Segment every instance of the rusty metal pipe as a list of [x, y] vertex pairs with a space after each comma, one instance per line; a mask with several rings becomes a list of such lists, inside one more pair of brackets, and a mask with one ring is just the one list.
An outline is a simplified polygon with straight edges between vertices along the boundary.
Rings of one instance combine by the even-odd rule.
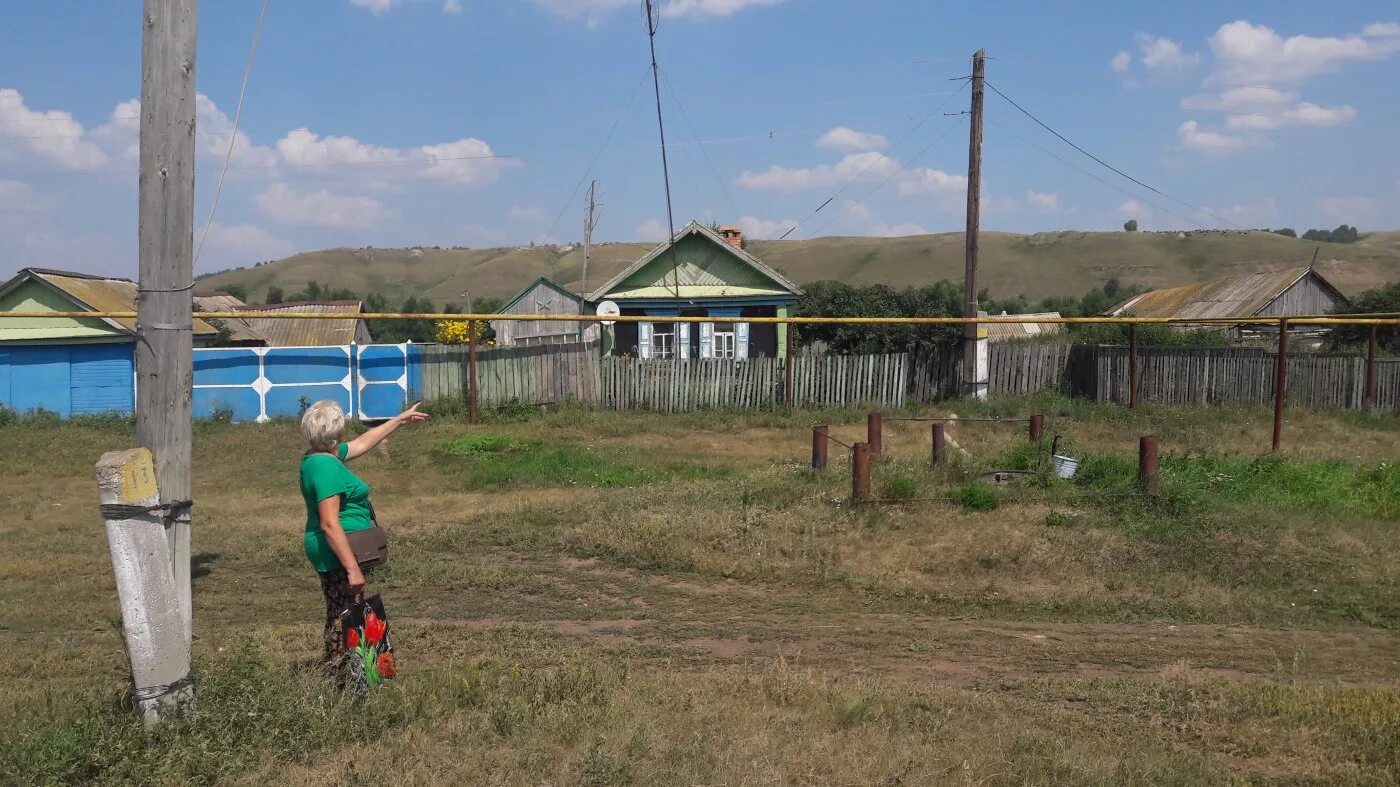
[[1135, 409], [1138, 401], [1138, 359], [1137, 324], [1129, 324], [1129, 409]]
[[812, 434], [811, 467], [816, 470], [825, 470], [828, 465], [829, 439], [827, 425], [818, 425], [813, 427]]
[[946, 461], [946, 442], [945, 425], [942, 423], [935, 423], [932, 425], [931, 442], [930, 465], [936, 466]]
[[1281, 445], [1281, 441], [1283, 425], [1283, 413], [1286, 394], [1288, 319], [1278, 320], [1279, 332], [1278, 350], [1276, 358], [1276, 376], [1274, 416], [1272, 440], [1272, 451], [1278, 451]]
[[852, 503], [862, 503], [868, 501], [870, 496], [872, 450], [868, 443], [856, 443], [853, 449], [852, 470]]
[[478, 390], [476, 330], [477, 321], [468, 322], [469, 362], [469, 423], [474, 424], [479, 423], [479, 414], [478, 407], [479, 403]]
[[878, 412], [868, 413], [867, 424], [867, 440], [871, 455], [877, 458], [882, 454], [883, 442], [883, 414]]
[[1138, 479], [1143, 490], [1154, 495], [1158, 493], [1158, 485], [1159, 463], [1158, 459], [1159, 439], [1155, 436], [1140, 436]]
[[1045, 428], [1045, 416], [1042, 414], [1032, 414], [1029, 419], [1029, 427], [1028, 434], [1030, 442], [1038, 442], [1043, 439]]

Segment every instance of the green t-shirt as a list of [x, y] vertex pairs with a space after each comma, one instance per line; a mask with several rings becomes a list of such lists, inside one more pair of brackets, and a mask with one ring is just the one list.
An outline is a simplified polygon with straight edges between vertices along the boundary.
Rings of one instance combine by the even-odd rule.
[[370, 488], [343, 463], [349, 448], [347, 444], [340, 442], [334, 456], [327, 453], [310, 453], [304, 456], [300, 464], [300, 487], [307, 509], [307, 518], [304, 537], [305, 553], [317, 572], [329, 572], [343, 567], [331, 548], [322, 530], [318, 508], [319, 502], [331, 497], [340, 497], [339, 520], [342, 529], [347, 532], [367, 529], [373, 525], [369, 499]]

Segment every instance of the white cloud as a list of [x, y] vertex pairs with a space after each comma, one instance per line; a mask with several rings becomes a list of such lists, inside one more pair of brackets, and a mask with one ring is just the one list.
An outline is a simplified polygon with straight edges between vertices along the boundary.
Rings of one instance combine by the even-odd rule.
[[542, 221], [545, 217], [544, 212], [538, 208], [533, 207], [513, 206], [507, 211], [507, 216], [511, 221], [531, 222]]
[[895, 237], [930, 234], [927, 229], [916, 223], [891, 224], [877, 223], [870, 228], [870, 235], [882, 237]]
[[871, 214], [870, 209], [864, 203], [851, 200], [847, 200], [843, 203], [842, 210], [845, 215], [858, 220], [865, 220], [869, 218]]
[[1393, 23], [1372, 23], [1361, 33], [1343, 37], [1297, 35], [1285, 38], [1266, 25], [1256, 25], [1244, 20], [1237, 20], [1221, 26], [1208, 40], [1217, 65], [1211, 80], [1218, 83], [1298, 83], [1318, 75], [1338, 71], [1347, 63], [1382, 60], [1400, 51], [1400, 25]]
[[779, 237], [789, 230], [797, 226], [798, 222], [792, 219], [768, 220], [746, 215], [741, 217], [738, 222], [747, 237], [759, 239], [773, 239]]
[[1141, 52], [1141, 61], [1147, 69], [1161, 74], [1174, 75], [1184, 73], [1202, 62], [1200, 53], [1189, 53], [1184, 51], [1180, 43], [1164, 37], [1157, 37], [1139, 33], [1138, 40]]
[[1034, 207], [1042, 210], [1053, 211], [1058, 210], [1059, 206], [1058, 197], [1057, 193], [1038, 192], [1031, 190], [1027, 192], [1027, 202]]
[[275, 221], [290, 225], [372, 229], [396, 217], [398, 213], [370, 197], [335, 194], [329, 191], [298, 192], [283, 182], [272, 184], [255, 198], [260, 211]]
[[[232, 134], [233, 144], [230, 166], [238, 168], [249, 167], [256, 168], [273, 167], [276, 162], [276, 154], [270, 148], [253, 145], [249, 137], [241, 130], [233, 135], [233, 121], [205, 94], [199, 93], [196, 97], [196, 124], [201, 137], [200, 152], [222, 161], [228, 152]], [[134, 100], [118, 106], [117, 111], [140, 111], [140, 101]]]
[[908, 172], [908, 177], [899, 183], [898, 192], [901, 196], [917, 194], [967, 192], [967, 178], [962, 175], [954, 174], [931, 168], [917, 168]]
[[444, 13], [458, 15], [464, 13], [464, 9], [461, 0], [445, 0], [444, 4], [442, 9]]
[[296, 250], [291, 242], [254, 225], [248, 224], [225, 225], [215, 221], [210, 227], [204, 252], [201, 261], [206, 269], [236, 264], [246, 265], [265, 260], [279, 259], [290, 255]]
[[651, 218], [640, 224], [634, 228], [634, 235], [638, 240], [646, 242], [661, 242], [666, 240], [668, 231], [666, 225], [655, 218]]
[[1186, 147], [1214, 154], [1226, 154], [1246, 148], [1250, 145], [1250, 140], [1244, 137], [1219, 133], [1219, 132], [1201, 130], [1198, 123], [1194, 120], [1189, 120], [1178, 126], [1178, 137]]
[[0, 156], [9, 148], [21, 153], [36, 155], [72, 171], [91, 171], [103, 167], [108, 161], [107, 154], [87, 136], [86, 130], [70, 113], [58, 110], [38, 111], [29, 108], [18, 90], [6, 88], [0, 90]]
[[811, 168], [790, 168], [774, 165], [761, 172], [743, 171], [737, 181], [740, 186], [752, 189], [790, 192], [829, 187], [849, 182], [854, 179], [884, 177], [899, 171], [902, 167], [898, 162], [873, 151], [848, 155], [835, 165], [821, 165]]
[[1231, 112], [1273, 112], [1296, 102], [1298, 98], [1298, 93], [1264, 86], [1239, 86], [1211, 95], [1195, 95], [1182, 98], [1181, 105], [1182, 109]]
[[1383, 206], [1379, 200], [1370, 197], [1355, 195], [1335, 195], [1322, 197], [1316, 200], [1316, 207], [1319, 214], [1325, 221], [1331, 223], [1356, 225], [1377, 220], [1381, 215]]
[[1132, 59], [1131, 54], [1125, 50], [1120, 50], [1110, 61], [1109, 65], [1111, 70], [1119, 74], [1126, 74], [1130, 67]]
[[396, 148], [371, 145], [347, 136], [320, 136], [303, 127], [290, 132], [276, 143], [277, 152], [286, 164], [302, 167], [329, 167], [373, 163], [384, 165], [382, 169], [373, 170], [375, 175], [382, 178], [404, 177], [434, 179], [460, 185], [480, 185], [493, 182], [506, 170], [522, 166], [519, 160], [511, 158], [493, 158], [494, 152], [486, 142], [472, 138], [414, 148]]
[[35, 192], [28, 184], [21, 181], [0, 179], [0, 213], [15, 213], [33, 210], [40, 206], [40, 202]]
[[662, 7], [662, 14], [669, 18], [700, 17], [722, 17], [729, 16], [752, 7], [770, 6], [784, 2], [786, 0], [672, 0]]
[[1259, 113], [1233, 114], [1226, 119], [1226, 129], [1232, 131], [1268, 131], [1291, 125], [1318, 126], [1333, 126], [1346, 124], [1355, 120], [1357, 113], [1351, 106], [1325, 107], [1303, 101], [1297, 105], [1274, 114]]
[[887, 146], [888, 140], [882, 134], [874, 133], [860, 132], [844, 126], [840, 126], [832, 129], [825, 133], [817, 142], [817, 146], [825, 149], [841, 151], [861, 151], [880, 150]]
[[389, 10], [399, 3], [399, 0], [350, 0], [351, 4], [357, 7], [363, 8], [368, 10], [375, 14], [381, 14]]
[[1135, 199], [1130, 199], [1118, 205], [1115, 210], [1116, 214], [1121, 217], [1127, 219], [1140, 219], [1151, 212], [1144, 205]]

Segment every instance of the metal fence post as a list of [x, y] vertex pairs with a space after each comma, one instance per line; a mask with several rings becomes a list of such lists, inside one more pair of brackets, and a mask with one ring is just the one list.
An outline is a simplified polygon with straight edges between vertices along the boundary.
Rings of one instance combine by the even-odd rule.
[[852, 473], [852, 502], [857, 504], [868, 500], [869, 496], [871, 477], [871, 461], [872, 453], [871, 446], [867, 443], [856, 443], [853, 448]]
[[1276, 358], [1276, 374], [1275, 403], [1272, 442], [1272, 450], [1276, 451], [1280, 449], [1283, 425], [1283, 412], [1286, 394], [1287, 354], [1288, 322], [1285, 318], [1279, 320], [1279, 333], [1278, 350]]
[[936, 466], [945, 461], [946, 442], [945, 427], [943, 423], [934, 423], [932, 426], [931, 445], [930, 464]]
[[1364, 406], [1368, 409], [1374, 409], [1376, 398], [1376, 365], [1378, 330], [1378, 326], [1370, 325], [1366, 363], [1364, 391]]
[[792, 410], [794, 406], [794, 326], [789, 323], [785, 325], [785, 342], [784, 377], [785, 405], [788, 410]]
[[1129, 326], [1129, 409], [1135, 409], [1138, 401], [1138, 357], [1137, 334], [1137, 324], [1132, 322]]
[[869, 451], [872, 456], [877, 457], [882, 454], [883, 444], [883, 414], [878, 412], [870, 412], [867, 419], [867, 439]]
[[1138, 480], [1144, 491], [1155, 495], [1158, 491], [1158, 472], [1159, 468], [1158, 457], [1159, 439], [1155, 436], [1140, 436]]
[[477, 358], [476, 339], [476, 321], [468, 321], [469, 365], [469, 423], [476, 424], [479, 420], [478, 405], [479, 401], [478, 392]]
[[1029, 440], [1032, 442], [1038, 442], [1043, 439], [1045, 427], [1045, 416], [1042, 414], [1032, 414], [1029, 420]]
[[829, 448], [828, 425], [818, 425], [813, 427], [812, 436], [811, 467], [817, 470], [826, 470], [828, 463], [828, 454]]

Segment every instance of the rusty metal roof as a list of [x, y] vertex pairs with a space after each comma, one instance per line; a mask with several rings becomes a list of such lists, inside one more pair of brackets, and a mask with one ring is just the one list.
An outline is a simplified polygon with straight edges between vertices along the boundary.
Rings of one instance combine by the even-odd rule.
[[[195, 307], [197, 311], [214, 312], [230, 312], [238, 310], [246, 305], [241, 299], [227, 293], [220, 292], [206, 295], [195, 294]], [[224, 318], [220, 320], [229, 331], [231, 342], [242, 344], [266, 344], [266, 338], [257, 331], [249, 320], [242, 318]]]
[[[1053, 335], [1062, 333], [1064, 325], [1056, 323], [1045, 324], [1029, 323], [985, 323], [981, 326], [987, 329], [988, 340], [992, 342], [1002, 342], [1017, 339], [1023, 339], [1045, 335]], [[1051, 312], [1031, 313], [1012, 315], [1003, 314], [998, 316], [1060, 318], [1060, 313], [1056, 311]]]
[[[27, 274], [61, 291], [79, 305], [93, 311], [106, 312], [136, 311], [137, 284], [127, 279], [101, 277], [85, 274], [37, 268], [26, 268], [20, 275]], [[203, 320], [195, 319], [193, 323], [194, 335], [216, 335], [217, 329]], [[135, 333], [135, 319], [115, 318], [106, 321], [127, 333]]]
[[[245, 320], [250, 331], [264, 339], [269, 347], [339, 346], [354, 343], [363, 319], [279, 319], [250, 317]], [[263, 305], [246, 305], [238, 307], [234, 311], [288, 313], [321, 313], [362, 312], [362, 302], [357, 300], [301, 302]]]
[[1275, 299], [1308, 274], [1310, 269], [1305, 266], [1287, 269], [1219, 278], [1178, 287], [1156, 290], [1133, 297], [1111, 311], [1112, 316], [1127, 315], [1143, 317], [1182, 318], [1244, 318], [1256, 316]]

